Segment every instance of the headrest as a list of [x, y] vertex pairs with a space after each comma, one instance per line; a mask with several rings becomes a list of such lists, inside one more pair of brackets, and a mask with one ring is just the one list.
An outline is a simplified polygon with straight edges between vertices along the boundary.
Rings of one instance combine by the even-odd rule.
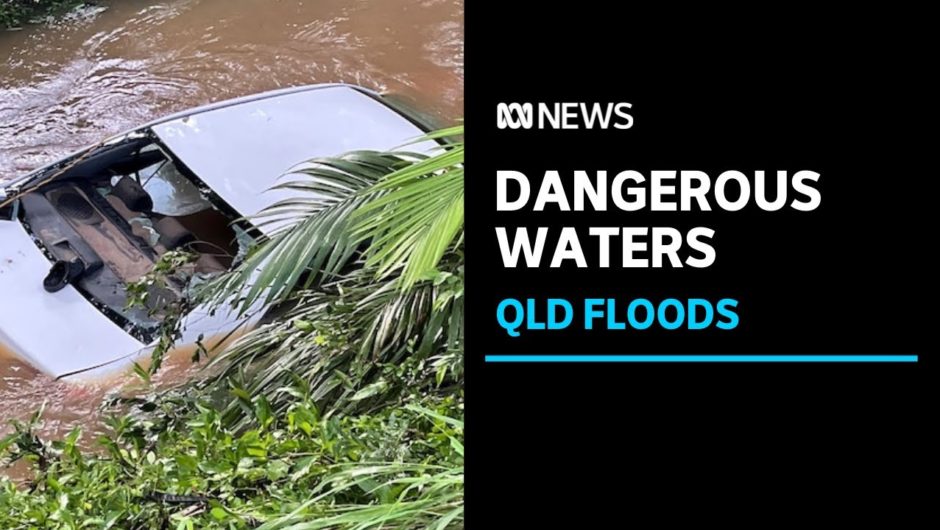
[[154, 205], [151, 197], [146, 191], [134, 178], [128, 177], [123, 177], [112, 188], [112, 195], [118, 198], [131, 210], [137, 212], [149, 213], [153, 208]]

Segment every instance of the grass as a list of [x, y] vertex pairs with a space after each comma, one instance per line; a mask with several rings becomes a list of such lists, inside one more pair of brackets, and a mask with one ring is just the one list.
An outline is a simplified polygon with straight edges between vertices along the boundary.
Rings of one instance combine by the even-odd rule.
[[299, 400], [282, 414], [269, 414], [257, 399], [254, 428], [242, 430], [227, 429], [212, 404], [191, 396], [138, 401], [137, 416], [118, 416], [111, 420], [113, 434], [99, 440], [108, 452], [91, 456], [76, 448], [82, 433], [77, 429], [60, 442], [41, 441], [31, 432], [37, 421], [18, 425], [17, 432], [4, 441], [8, 459], [24, 459], [32, 465], [36, 475], [29, 484], [19, 486], [4, 478], [0, 479], [0, 528], [293, 528], [442, 528], [461, 525], [463, 496], [462, 403], [456, 398], [433, 400], [415, 397], [416, 406], [392, 407], [373, 415], [324, 416], [310, 401]]

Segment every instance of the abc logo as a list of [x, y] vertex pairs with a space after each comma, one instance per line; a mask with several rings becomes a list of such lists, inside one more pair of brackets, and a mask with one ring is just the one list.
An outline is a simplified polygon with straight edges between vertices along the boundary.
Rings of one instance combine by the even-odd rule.
[[633, 127], [633, 117], [630, 111], [632, 105], [626, 102], [610, 103], [558, 102], [551, 104], [541, 102], [536, 104], [530, 102], [522, 103], [497, 103], [497, 128], [502, 129], [607, 129], [612, 128], [624, 130]]
[[533, 107], [532, 103], [508, 103], [499, 103], [497, 106], [497, 125], [499, 129], [517, 129], [522, 128], [527, 129], [531, 129], [533, 125]]

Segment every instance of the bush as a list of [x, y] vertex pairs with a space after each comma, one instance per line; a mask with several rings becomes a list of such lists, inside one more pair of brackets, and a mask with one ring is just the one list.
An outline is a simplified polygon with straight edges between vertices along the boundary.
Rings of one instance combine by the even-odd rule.
[[0, 27], [7, 28], [17, 27], [27, 22], [32, 18], [40, 15], [57, 13], [75, 6], [81, 4], [81, 1], [73, 0], [0, 0]]
[[138, 402], [136, 415], [117, 416], [109, 423], [113, 433], [99, 440], [104, 451], [97, 455], [79, 450], [80, 430], [75, 430], [62, 441], [49, 442], [38, 439], [32, 432], [40, 418], [19, 426], [0, 446], [9, 460], [27, 460], [34, 474], [26, 487], [18, 487], [5, 477], [0, 480], [0, 527], [5, 528], [292, 528], [443, 528], [463, 525], [463, 487], [462, 404], [457, 398], [421, 399], [371, 415], [323, 417], [301, 389], [287, 389], [294, 397], [294, 403], [283, 415], [273, 414], [262, 397], [250, 403], [255, 421], [253, 428], [236, 432], [223, 426], [220, 415], [210, 404], [188, 396]]

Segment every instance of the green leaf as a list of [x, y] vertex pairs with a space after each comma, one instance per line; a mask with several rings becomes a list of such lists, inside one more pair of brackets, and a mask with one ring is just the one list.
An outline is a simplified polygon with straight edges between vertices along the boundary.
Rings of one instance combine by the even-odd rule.
[[217, 506], [211, 509], [210, 512], [213, 518], [219, 521], [223, 521], [227, 519], [229, 515], [226, 510], [221, 507]]
[[140, 379], [149, 384], [151, 381], [151, 376], [150, 372], [142, 367], [138, 362], [133, 362], [133, 371]]
[[363, 388], [354, 394], [350, 401], [360, 401], [374, 396], [388, 389], [388, 383], [384, 380], [380, 380]]
[[259, 395], [255, 401], [255, 414], [258, 421], [262, 427], [266, 427], [274, 421], [274, 415], [269, 402], [264, 395]]
[[267, 464], [266, 469], [267, 477], [273, 481], [277, 481], [284, 477], [289, 473], [290, 467], [287, 463], [281, 460], [273, 460]]
[[314, 325], [310, 322], [303, 320], [298, 319], [294, 321], [294, 326], [298, 329], [305, 332], [310, 332], [314, 331]]

